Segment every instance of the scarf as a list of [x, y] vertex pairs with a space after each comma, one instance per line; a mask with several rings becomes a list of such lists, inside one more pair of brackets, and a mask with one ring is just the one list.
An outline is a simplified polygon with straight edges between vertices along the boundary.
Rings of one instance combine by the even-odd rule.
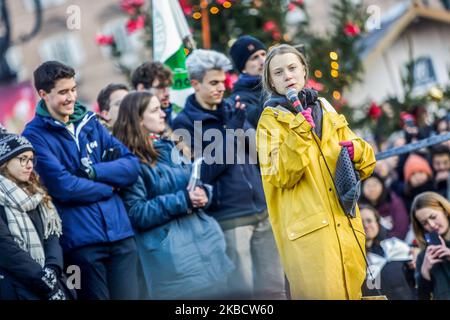
[[[318, 99], [318, 95], [316, 90], [310, 89], [305, 88], [300, 91], [298, 96], [302, 105], [305, 110], [309, 107], [312, 109], [312, 116], [316, 126], [314, 129], [314, 131], [321, 140], [322, 129], [322, 125], [323, 113], [321, 105]], [[287, 109], [296, 115], [297, 113], [296, 111], [287, 98], [284, 96], [273, 93], [269, 99], [265, 102], [264, 107], [272, 107], [281, 106]]]
[[54, 234], [59, 237], [62, 233], [62, 228], [61, 221], [55, 208], [52, 203], [48, 208], [43, 202], [43, 191], [30, 196], [14, 182], [1, 175], [0, 176], [0, 205], [4, 206], [7, 220], [8, 227], [15, 241], [21, 249], [29, 253], [32, 258], [43, 267], [45, 263], [45, 255], [42, 243], [32, 221], [27, 212], [38, 208], [44, 227], [44, 239], [47, 239], [50, 235]]

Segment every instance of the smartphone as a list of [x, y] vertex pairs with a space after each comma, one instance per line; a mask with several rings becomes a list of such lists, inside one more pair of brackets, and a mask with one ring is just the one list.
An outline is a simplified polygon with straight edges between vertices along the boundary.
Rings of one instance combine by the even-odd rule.
[[439, 236], [437, 232], [430, 232], [432, 233], [427, 233], [424, 235], [427, 245], [441, 245], [441, 240], [440, 242]]

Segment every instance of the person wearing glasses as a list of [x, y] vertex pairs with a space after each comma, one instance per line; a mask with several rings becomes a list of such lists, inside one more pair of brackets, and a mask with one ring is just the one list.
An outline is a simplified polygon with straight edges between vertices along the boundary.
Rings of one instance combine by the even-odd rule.
[[33, 72], [35, 88], [40, 97], [33, 120], [26, 125], [23, 135], [32, 143], [38, 160], [36, 169], [53, 200], [62, 219], [64, 231], [61, 241], [67, 265], [77, 265], [81, 271], [80, 284], [77, 288], [77, 298], [84, 300], [120, 300], [137, 299], [139, 295], [139, 282], [137, 275], [139, 259], [133, 230], [123, 203], [119, 195], [119, 189], [132, 185], [137, 180], [139, 172], [139, 161], [124, 145], [115, 139], [99, 121], [96, 115], [79, 102], [74, 69], [58, 61], [45, 61]]
[[166, 124], [172, 129], [173, 112], [174, 104], [170, 102], [170, 88], [173, 83], [173, 75], [171, 70], [159, 62], [146, 62], [139, 66], [131, 75], [131, 81], [134, 89], [138, 91], [148, 90], [157, 97], [166, 116]]
[[63, 270], [63, 258], [62, 249], [59, 243], [59, 237], [62, 232], [61, 221], [51, 199], [40, 182], [34, 170], [35, 162], [34, 148], [27, 139], [19, 135], [3, 132], [0, 136], [0, 300], [63, 300], [75, 298], [67, 287]]

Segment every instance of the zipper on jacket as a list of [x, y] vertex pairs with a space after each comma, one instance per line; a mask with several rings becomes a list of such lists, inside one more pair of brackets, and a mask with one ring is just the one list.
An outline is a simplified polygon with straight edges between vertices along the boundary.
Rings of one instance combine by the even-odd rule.
[[81, 131], [91, 118], [95, 116], [95, 114], [91, 114], [93, 115], [86, 115], [81, 122], [75, 129], [75, 136], [66, 126], [65, 128], [69, 133], [70, 135], [74, 140], [77, 146], [78, 151], [81, 152], [81, 149], [79, 143], [79, 136], [81, 132]]

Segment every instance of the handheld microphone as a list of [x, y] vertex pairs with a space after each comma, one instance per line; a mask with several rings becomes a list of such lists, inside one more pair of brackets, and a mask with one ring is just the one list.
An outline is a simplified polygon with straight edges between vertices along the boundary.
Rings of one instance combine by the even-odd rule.
[[301, 112], [305, 110], [304, 109], [298, 97], [298, 91], [294, 88], [289, 88], [286, 93], [287, 100], [288, 99], [291, 103], [293, 107], [294, 107], [297, 112]]

